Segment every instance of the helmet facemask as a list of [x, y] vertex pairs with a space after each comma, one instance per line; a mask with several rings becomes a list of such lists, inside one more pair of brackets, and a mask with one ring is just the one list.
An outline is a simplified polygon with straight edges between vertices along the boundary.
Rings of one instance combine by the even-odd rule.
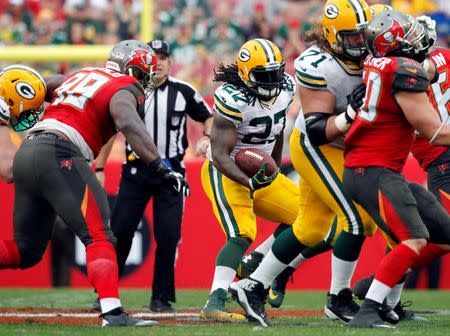
[[341, 31], [336, 34], [337, 39], [338, 43], [342, 46], [342, 53], [348, 58], [355, 61], [358, 61], [364, 58], [368, 53], [365, 43], [363, 30], [355, 30], [351, 31]]
[[252, 69], [249, 73], [249, 79], [248, 83], [246, 83], [250, 91], [251, 91], [261, 98], [265, 100], [269, 100], [273, 98], [278, 96], [281, 92], [283, 82], [284, 78], [284, 71], [285, 65], [284, 63], [280, 64], [277, 63], [276, 65], [267, 67], [262, 67], [258, 66]]
[[16, 132], [23, 132], [31, 128], [39, 121], [43, 114], [44, 110], [42, 106], [39, 110], [31, 109], [24, 111], [20, 111], [22, 112], [18, 116], [12, 113], [10, 114], [9, 123], [10, 127]]
[[400, 44], [402, 53], [408, 55], [417, 61], [422, 62], [427, 56], [428, 51], [431, 46], [431, 44], [427, 36], [424, 26], [415, 20], [414, 18], [410, 17], [411, 24], [410, 28], [403, 38], [397, 36], [397, 40]]

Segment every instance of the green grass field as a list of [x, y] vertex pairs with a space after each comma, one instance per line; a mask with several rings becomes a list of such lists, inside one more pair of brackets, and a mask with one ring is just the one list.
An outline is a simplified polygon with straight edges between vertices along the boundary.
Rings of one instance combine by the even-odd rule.
[[[0, 324], [0, 335], [109, 335], [174, 335], [178, 336], [193, 335], [233, 335], [237, 336], [256, 335], [289, 336], [293, 335], [318, 336], [355, 335], [382, 335], [388, 333], [396, 336], [403, 335], [424, 335], [429, 336], [450, 335], [450, 291], [406, 291], [403, 296], [405, 300], [412, 300], [413, 304], [410, 308], [417, 310], [439, 311], [439, 314], [421, 314], [429, 320], [425, 322], [404, 322], [398, 325], [396, 329], [388, 330], [373, 330], [349, 329], [337, 322], [332, 321], [324, 316], [291, 317], [287, 316], [278, 317], [274, 319], [276, 326], [262, 330], [254, 324], [245, 323], [235, 324], [183, 324], [183, 322], [162, 325], [158, 327], [148, 328], [117, 328], [103, 329], [91, 326], [39, 325], [27, 322], [23, 324]], [[46, 308], [66, 310], [71, 309], [87, 309], [95, 298], [94, 293], [89, 290], [57, 289], [12, 289], [0, 289], [0, 311], [11, 308]], [[325, 299], [325, 293], [316, 291], [293, 291], [288, 293], [283, 309], [317, 311], [322, 309]], [[177, 295], [176, 309], [199, 309], [203, 305], [207, 295], [207, 291], [179, 290]], [[145, 290], [121, 290], [122, 303], [127, 309], [144, 311], [148, 304], [149, 292]], [[237, 303], [231, 303], [229, 307], [238, 308]]]

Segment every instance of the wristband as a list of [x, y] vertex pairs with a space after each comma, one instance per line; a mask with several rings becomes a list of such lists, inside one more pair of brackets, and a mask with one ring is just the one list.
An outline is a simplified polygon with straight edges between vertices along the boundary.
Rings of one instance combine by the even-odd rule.
[[104, 171], [104, 167], [96, 167], [95, 170], [95, 172], [103, 172]]

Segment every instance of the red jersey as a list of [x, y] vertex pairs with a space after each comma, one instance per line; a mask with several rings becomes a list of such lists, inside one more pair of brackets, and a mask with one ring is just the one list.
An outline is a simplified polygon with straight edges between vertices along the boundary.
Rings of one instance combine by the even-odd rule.
[[[437, 71], [437, 81], [430, 86], [428, 93], [431, 102], [443, 122], [449, 125], [450, 121], [449, 115], [450, 109], [450, 50], [442, 48], [434, 50], [430, 55], [431, 61], [435, 64]], [[418, 135], [412, 147], [412, 153], [423, 169], [427, 169], [429, 165], [441, 155], [449, 149], [444, 146], [431, 145], [428, 140]]]
[[139, 84], [137, 79], [106, 68], [84, 68], [69, 75], [62, 85], [56, 89], [53, 95], [53, 100], [46, 109], [43, 117], [40, 122], [49, 119], [55, 119], [73, 128], [78, 131], [92, 151], [96, 158], [101, 148], [117, 131], [109, 109], [110, 100], [117, 91], [124, 89], [130, 91], [135, 97], [138, 104], [138, 109], [142, 106], [145, 100], [145, 95]]
[[415, 139], [414, 128], [410, 125], [394, 97], [395, 93], [401, 91], [426, 92], [428, 85], [428, 79], [420, 64], [411, 59], [400, 57], [391, 57], [375, 58], [370, 56], [364, 61], [363, 76], [363, 81], [366, 86], [366, 93], [363, 105], [354, 121], [350, 130], [345, 139], [345, 167], [358, 167], [379, 166], [389, 168], [397, 172], [401, 172]]

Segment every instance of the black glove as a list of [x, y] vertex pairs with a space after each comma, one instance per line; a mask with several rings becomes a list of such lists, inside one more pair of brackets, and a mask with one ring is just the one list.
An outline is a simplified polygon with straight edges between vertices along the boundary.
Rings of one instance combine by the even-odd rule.
[[347, 122], [347, 124], [351, 125], [353, 121], [359, 108], [363, 105], [363, 100], [365, 96], [366, 89], [365, 85], [362, 83], [356, 87], [348, 97], [349, 103], [347, 110], [345, 112], [345, 118]]
[[354, 109], [355, 113], [363, 104], [363, 100], [365, 96], [366, 89], [365, 85], [362, 83], [356, 87], [349, 96], [349, 102], [350, 106]]
[[159, 156], [158, 158], [153, 161], [149, 165], [150, 172], [160, 176], [164, 184], [168, 185], [175, 194], [182, 192], [185, 196], [190, 196], [190, 190], [189, 186], [187, 182], [181, 174], [176, 172], [169, 168], [167, 166]]

